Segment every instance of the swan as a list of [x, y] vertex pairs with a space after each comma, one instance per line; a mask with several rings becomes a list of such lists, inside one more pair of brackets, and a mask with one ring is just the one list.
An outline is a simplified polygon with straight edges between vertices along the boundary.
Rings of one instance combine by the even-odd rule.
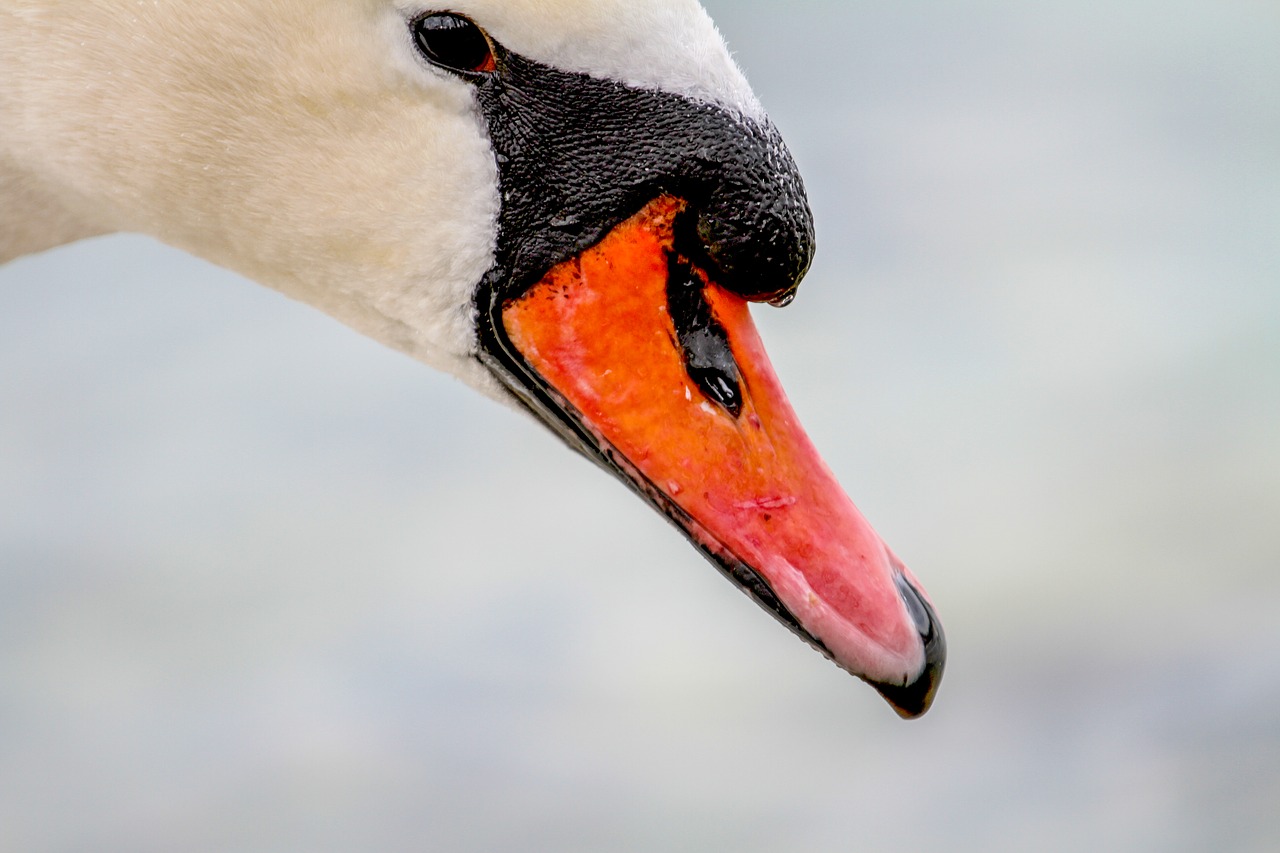
[[923, 715], [934, 698], [946, 657], [941, 624], [922, 586], [857, 511], [800, 428], [752, 326], [748, 302], [789, 303], [813, 256], [813, 222], [796, 165], [703, 8], [692, 0], [2, 0], [0, 18], [0, 262], [97, 234], [142, 232], [276, 289], [537, 419], [664, 514], [726, 576], [801, 638], [879, 691], [903, 718]]

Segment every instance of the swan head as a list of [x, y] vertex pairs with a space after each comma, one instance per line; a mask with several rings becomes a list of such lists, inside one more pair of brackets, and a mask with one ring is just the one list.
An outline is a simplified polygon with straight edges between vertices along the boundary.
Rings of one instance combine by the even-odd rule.
[[[796, 165], [704, 10], [693, 0], [277, 0], [172, 4], [127, 32], [130, 68], [81, 82], [102, 115], [130, 117], [65, 132], [92, 137], [109, 158], [73, 157], [61, 164], [70, 205], [91, 197], [98, 227], [148, 232], [320, 308], [368, 335], [454, 374], [483, 392], [523, 408], [666, 515], [724, 574], [806, 641], [878, 689], [904, 717], [926, 711], [941, 678], [945, 649], [940, 623], [920, 585], [856, 510], [799, 427], [751, 323], [748, 302], [790, 302], [813, 257], [813, 222]], [[70, 54], [121, 49], [67, 40]], [[85, 20], [100, 33], [123, 25]], [[112, 4], [86, 4], [86, 20]]]

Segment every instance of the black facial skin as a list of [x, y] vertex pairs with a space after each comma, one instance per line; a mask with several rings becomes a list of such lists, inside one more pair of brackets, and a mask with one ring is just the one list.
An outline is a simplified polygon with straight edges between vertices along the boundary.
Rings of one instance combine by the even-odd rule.
[[691, 238], [681, 249], [720, 286], [751, 300], [789, 301], [810, 264], [814, 247], [812, 218], [799, 174], [776, 129], [733, 114], [724, 109], [667, 93], [629, 88], [619, 83], [559, 71], [496, 48], [497, 73], [477, 76], [475, 93], [497, 156], [502, 196], [494, 288], [503, 300], [519, 295], [556, 264], [598, 243], [608, 232], [664, 192], [689, 201], [689, 220], [682, 224]]
[[[741, 379], [724, 334], [707, 307], [695, 266], [717, 285], [752, 301], [790, 302], [814, 252], [813, 223], [800, 175], [774, 126], [672, 94], [631, 88], [619, 83], [556, 70], [494, 46], [495, 71], [460, 75], [471, 82], [495, 152], [501, 193], [496, 261], [475, 293], [480, 347], [476, 355], [524, 405], [574, 448], [605, 468], [669, 518], [724, 574], [805, 641], [830, 657], [822, 643], [803, 629], [755, 569], [725, 551], [702, 544], [694, 534], [697, 522], [590, 430], [574, 407], [532, 369], [508, 338], [500, 317], [505, 303], [522, 295], [557, 265], [579, 255], [664, 193], [689, 203], [676, 222], [676, 247], [670, 259], [669, 306], [688, 373], [706, 395], [735, 417], [741, 411]], [[940, 671], [885, 696], [900, 708], [923, 707]], [[930, 635], [942, 636], [929, 606], [915, 593]]]

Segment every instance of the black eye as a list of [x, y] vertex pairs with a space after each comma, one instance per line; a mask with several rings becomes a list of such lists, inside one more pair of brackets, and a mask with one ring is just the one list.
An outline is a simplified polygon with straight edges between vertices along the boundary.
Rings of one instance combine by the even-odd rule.
[[429, 62], [450, 70], [468, 73], [482, 73], [495, 71], [496, 67], [492, 46], [483, 31], [471, 21], [459, 15], [441, 12], [427, 14], [414, 20], [411, 25], [414, 37], [419, 48]]

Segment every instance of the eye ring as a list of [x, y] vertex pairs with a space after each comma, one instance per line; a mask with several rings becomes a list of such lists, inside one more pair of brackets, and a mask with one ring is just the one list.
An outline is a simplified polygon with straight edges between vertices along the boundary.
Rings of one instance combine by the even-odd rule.
[[471, 20], [459, 14], [448, 12], [427, 12], [410, 21], [410, 28], [416, 46], [425, 59], [432, 64], [453, 72], [468, 75], [492, 73], [498, 69], [493, 44], [485, 32]]

